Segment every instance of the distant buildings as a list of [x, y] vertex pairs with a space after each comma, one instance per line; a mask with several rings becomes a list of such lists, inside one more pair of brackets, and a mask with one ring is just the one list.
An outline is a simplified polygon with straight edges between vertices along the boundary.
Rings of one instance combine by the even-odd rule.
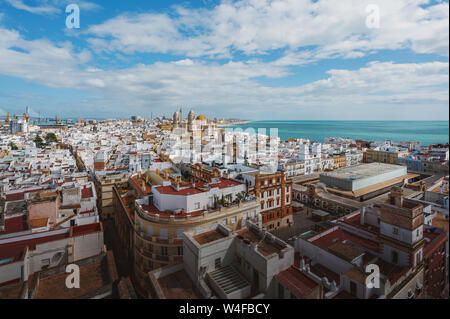
[[369, 163], [375, 162], [393, 164], [399, 164], [399, 158], [407, 156], [408, 152], [407, 150], [402, 150], [396, 147], [377, 147], [373, 149], [368, 149], [366, 152], [366, 162]]
[[18, 119], [12, 119], [10, 122], [10, 133], [12, 134], [23, 133], [27, 133], [28, 131], [28, 123], [26, 119], [16, 118]]

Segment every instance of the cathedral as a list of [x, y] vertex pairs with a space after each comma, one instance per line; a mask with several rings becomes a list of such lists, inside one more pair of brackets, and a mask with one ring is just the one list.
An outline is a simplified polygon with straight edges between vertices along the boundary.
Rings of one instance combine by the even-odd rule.
[[199, 115], [196, 117], [192, 109], [188, 114], [187, 119], [182, 119], [182, 111], [180, 108], [180, 111], [176, 111], [173, 115], [173, 127], [174, 131], [181, 132], [188, 132], [193, 134], [191, 135], [206, 136], [213, 136], [216, 128], [215, 122], [209, 120], [203, 115]]

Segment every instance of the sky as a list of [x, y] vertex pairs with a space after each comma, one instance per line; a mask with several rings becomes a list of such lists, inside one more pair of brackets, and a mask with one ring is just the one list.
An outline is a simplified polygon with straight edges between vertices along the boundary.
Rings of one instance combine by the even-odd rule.
[[[449, 1], [427, 0], [201, 0], [183, 1], [161, 0], [0, 0], [0, 117], [7, 113], [23, 113], [28, 105], [31, 115], [65, 118], [127, 118], [132, 115], [151, 116], [170, 116], [181, 107], [184, 115], [191, 109], [210, 118], [238, 118], [252, 120], [449, 120]], [[68, 28], [66, 6], [76, 4], [79, 9], [79, 28]]]

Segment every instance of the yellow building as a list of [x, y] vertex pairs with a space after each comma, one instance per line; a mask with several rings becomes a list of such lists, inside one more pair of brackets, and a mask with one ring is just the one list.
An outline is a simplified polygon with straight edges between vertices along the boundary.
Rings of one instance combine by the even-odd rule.
[[337, 156], [333, 156], [333, 168], [336, 169], [344, 167], [346, 167], [346, 156], [344, 155], [341, 155]]
[[369, 148], [366, 152], [366, 162], [369, 163], [375, 162], [393, 164], [397, 164], [398, 166], [398, 158], [404, 153], [402, 152], [394, 152], [382, 151], [370, 149]]

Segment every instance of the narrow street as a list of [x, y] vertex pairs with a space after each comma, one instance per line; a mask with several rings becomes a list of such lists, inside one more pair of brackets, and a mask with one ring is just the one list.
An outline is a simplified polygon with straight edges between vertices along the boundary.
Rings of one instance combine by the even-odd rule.
[[112, 250], [114, 255], [117, 270], [119, 277], [131, 277], [131, 262], [127, 259], [123, 249], [119, 242], [119, 238], [117, 234], [113, 220], [110, 219], [102, 221], [104, 229], [104, 241], [106, 246], [108, 250]]

